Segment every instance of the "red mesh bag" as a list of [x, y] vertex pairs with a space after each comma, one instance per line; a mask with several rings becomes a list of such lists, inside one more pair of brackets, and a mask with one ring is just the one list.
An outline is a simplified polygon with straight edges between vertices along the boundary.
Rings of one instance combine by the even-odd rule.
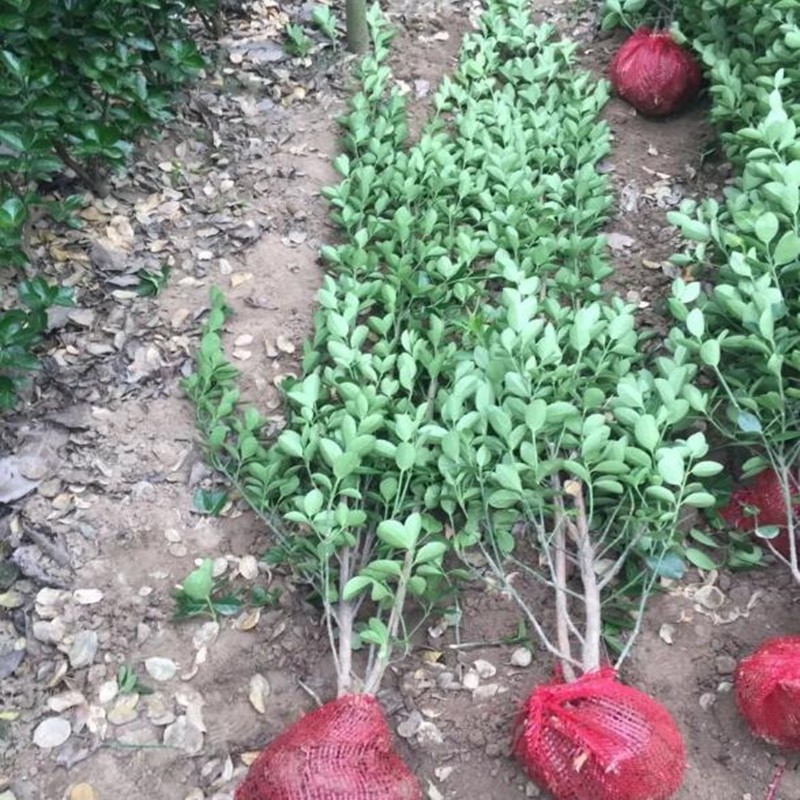
[[528, 698], [518, 718], [514, 752], [525, 768], [531, 780], [551, 793], [556, 800], [665, 800], [674, 794], [681, 784], [685, 767], [685, 751], [680, 733], [669, 713], [658, 703], [640, 691], [618, 683], [613, 669], [606, 668], [586, 675], [571, 683], [556, 681], [536, 687]]
[[699, 90], [702, 78], [700, 68], [690, 53], [675, 42], [669, 32], [654, 32], [642, 26], [629, 37], [615, 55], [610, 66], [610, 77], [613, 88], [620, 96], [644, 114], [654, 116], [665, 116], [677, 110], [695, 96]]
[[735, 674], [735, 693], [738, 708], [748, 723], [753, 734], [781, 747], [800, 751], [800, 636], [772, 638], [760, 646], [753, 654], [739, 662]]
[[251, 766], [244, 780], [235, 791], [234, 800], [421, 800], [422, 796], [416, 779], [392, 749], [391, 735], [378, 702], [370, 695], [354, 694], [340, 697], [305, 715], [271, 742]]
[[[778, 525], [782, 529], [778, 536], [770, 540], [774, 547], [785, 557], [789, 558], [789, 537], [786, 528], [787, 515], [782, 491], [778, 477], [774, 470], [768, 469], [758, 474], [750, 485], [738, 488], [734, 491], [728, 504], [720, 510], [720, 514], [727, 524], [740, 531], [752, 531], [759, 526]], [[791, 493], [795, 496], [798, 491], [796, 480]], [[748, 513], [747, 506], [757, 510], [756, 514]], [[800, 508], [799, 504], [794, 507], [795, 515]]]

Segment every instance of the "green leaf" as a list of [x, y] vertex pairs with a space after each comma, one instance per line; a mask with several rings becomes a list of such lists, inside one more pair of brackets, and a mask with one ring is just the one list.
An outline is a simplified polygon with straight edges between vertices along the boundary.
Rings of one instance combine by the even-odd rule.
[[289, 455], [299, 458], [303, 458], [304, 452], [301, 436], [295, 431], [291, 430], [284, 430], [277, 439], [277, 445], [280, 450]]
[[379, 539], [389, 546], [397, 549], [406, 550], [410, 549], [414, 543], [405, 526], [397, 520], [385, 520], [378, 525], [377, 531], [377, 535]]
[[686, 320], [686, 326], [689, 332], [698, 339], [702, 337], [705, 331], [705, 324], [703, 312], [698, 308], [694, 308], [689, 313]]
[[754, 230], [758, 238], [765, 244], [769, 244], [777, 234], [779, 227], [779, 222], [777, 216], [771, 212], [766, 212], [759, 217], [754, 226]]
[[719, 365], [721, 353], [718, 341], [713, 339], [705, 341], [701, 346], [700, 351], [700, 356], [703, 363], [714, 368]]
[[656, 448], [661, 438], [655, 418], [649, 414], [644, 414], [637, 419], [634, 428], [634, 433], [637, 441], [646, 451], [653, 452]]
[[684, 504], [691, 507], [700, 508], [708, 508], [713, 507], [716, 503], [715, 497], [711, 494], [707, 492], [693, 492], [684, 498]]
[[762, 427], [758, 418], [750, 412], [742, 411], [737, 416], [737, 425], [742, 432], [749, 433], [762, 433]]
[[674, 552], [669, 552], [660, 557], [651, 556], [646, 559], [647, 566], [657, 575], [663, 577], [675, 580], [679, 580], [683, 578], [685, 571], [685, 565], [682, 559]]
[[193, 508], [199, 513], [212, 516], [218, 516], [227, 503], [228, 497], [227, 491], [223, 489], [209, 490], [200, 488], [196, 490], [193, 496]]
[[438, 542], [430, 542], [424, 545], [417, 553], [414, 560], [414, 565], [418, 565], [439, 559], [447, 551], [448, 547], [446, 543], [437, 541]]
[[213, 585], [213, 560], [208, 558], [203, 561], [201, 565], [191, 572], [184, 580], [181, 587], [183, 592], [190, 598], [197, 601], [206, 601], [210, 596]]
[[362, 575], [358, 575], [349, 579], [342, 590], [342, 600], [349, 601], [355, 598], [374, 582], [371, 578]]
[[660, 451], [657, 457], [657, 470], [666, 483], [676, 486], [682, 485], [685, 474], [685, 469], [683, 455], [675, 448]]
[[773, 257], [776, 265], [780, 266], [791, 263], [800, 258], [800, 237], [793, 231], [787, 231], [781, 238], [775, 247]]
[[412, 468], [416, 460], [416, 448], [410, 442], [401, 442], [397, 447], [395, 454], [395, 462], [398, 468], [402, 471], [407, 471]]
[[684, 554], [687, 560], [695, 566], [703, 570], [708, 571], [718, 569], [720, 565], [715, 563], [706, 553], [698, 549], [689, 547], [685, 550]]
[[515, 466], [507, 464], [501, 464], [496, 467], [494, 476], [498, 484], [504, 488], [514, 492], [522, 493], [523, 489], [517, 468]]
[[705, 478], [714, 476], [720, 473], [723, 469], [723, 465], [713, 461], [703, 461], [694, 465], [691, 470], [692, 475], [699, 478]]

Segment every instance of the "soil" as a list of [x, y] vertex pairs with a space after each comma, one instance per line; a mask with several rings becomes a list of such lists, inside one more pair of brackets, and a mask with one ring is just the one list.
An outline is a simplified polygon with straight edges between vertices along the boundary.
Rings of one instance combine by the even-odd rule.
[[[324, 70], [311, 67], [266, 104], [242, 88], [228, 64], [220, 82], [194, 97], [197, 112], [170, 125], [159, 143], [144, 147], [102, 224], [115, 212], [133, 221], [133, 254], [157, 241], [178, 242], [169, 283], [156, 300], [113, 296], [95, 287], [85, 295], [97, 317], [86, 328], [55, 327], [51, 369], [39, 381], [23, 415], [8, 419], [0, 443], [8, 453], [36, 452], [47, 473], [38, 491], [6, 508], [0, 526], [4, 549], [33, 548], [23, 575], [11, 588], [22, 599], [0, 619], [1, 668], [8, 658], [7, 643], [25, 636], [26, 656], [0, 686], [1, 800], [25, 800], [147, 798], [154, 800], [228, 800], [255, 752], [282, 728], [334, 692], [335, 678], [318, 612], [288, 576], [262, 568], [253, 582], [279, 593], [277, 603], [248, 618], [172, 622], [172, 590], [203, 557], [214, 558], [218, 573], [246, 572], [244, 557], [265, 552], [271, 541], [262, 523], [234, 503], [217, 517], [196, 513], [194, 491], [216, 487], [195, 436], [193, 412], [178, 383], [188, 371], [211, 285], [220, 285], [233, 312], [224, 337], [243, 376], [243, 397], [280, 420], [275, 380], [296, 370], [323, 273], [316, 254], [334, 236], [319, 189], [336, 179], [329, 163], [337, 150], [335, 118], [346, 101], [346, 68], [334, 59]], [[800, 634], [799, 588], [784, 570], [772, 565], [760, 571], [690, 576], [654, 597], [623, 679], [658, 699], [673, 713], [685, 738], [689, 765], [679, 800], [755, 800], [763, 797], [775, 767], [786, 758], [750, 736], [735, 709], [730, 685], [733, 662], [772, 634]], [[516, 710], [533, 686], [551, 676], [552, 660], [536, 645], [529, 667], [512, 664], [521, 612], [488, 581], [476, 580], [461, 595], [459, 629], [433, 618], [409, 655], [390, 670], [380, 696], [402, 754], [431, 798], [499, 800], [540, 795], [508, 755]], [[714, 140], [702, 101], [676, 118], [652, 122], [613, 98], [604, 112], [615, 137], [606, 165], [619, 201], [609, 225], [614, 290], [641, 307], [641, 324], [663, 333], [662, 305], [675, 271], [665, 262], [679, 244], [664, 215], [684, 198], [719, 193], [729, 174], [727, 166], [704, 159]], [[412, 128], [419, 129], [428, 95], [453, 64], [475, 3], [397, 4], [393, 66], [412, 97]], [[583, 65], [601, 74], [619, 40], [596, 36], [593, 10], [580, 3], [538, 2], [537, 12], [580, 42]], [[125, 696], [101, 704], [103, 687], [124, 663], [157, 693], [141, 696], [134, 712], [125, 717]], [[34, 727], [57, 712], [71, 721], [72, 735], [62, 746], [46, 751], [31, 745]], [[65, 656], [81, 631], [96, 631], [99, 645], [91, 666], [70, 667]], [[776, 800], [800, 798], [800, 773], [791, 759]], [[162, 682], [147, 673], [144, 660], [158, 656], [174, 661], [178, 672]], [[53, 645], [33, 635], [34, 625], [56, 616], [66, 631]], [[152, 196], [180, 207], [159, 217], [155, 234], [143, 209]], [[477, 661], [484, 672], [479, 693], [451, 688]], [[720, 588], [723, 605], [711, 611], [694, 598], [698, 588], [710, 582]], [[259, 674], [271, 687], [260, 714], [249, 699], [252, 677]], [[164, 178], [171, 161], [197, 164], [191, 175]], [[203, 188], [231, 180], [232, 204]], [[100, 602], [85, 604], [73, 590], [100, 590]], [[91, 247], [84, 235], [66, 242], [76, 252]], [[205, 239], [201, 216], [224, 235]], [[197, 148], [198, 130], [216, 145]], [[68, 710], [53, 709], [54, 698], [74, 703]], [[108, 350], [87, 348], [87, 342], [112, 342]], [[85, 270], [86, 257], [64, 267]]]

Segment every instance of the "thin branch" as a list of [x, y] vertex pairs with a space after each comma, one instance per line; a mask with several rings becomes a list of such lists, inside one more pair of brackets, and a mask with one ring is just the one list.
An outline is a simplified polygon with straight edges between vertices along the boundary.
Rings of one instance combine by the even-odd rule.
[[581, 663], [573, 658], [566, 661], [569, 657], [560, 650], [549, 638], [536, 617], [513, 585], [508, 580], [505, 574], [498, 564], [493, 560], [481, 542], [480, 547], [491, 569], [502, 585], [504, 590], [508, 592], [526, 616], [544, 647], [549, 652], [563, 663], [568, 663], [577, 668], [581, 667]]

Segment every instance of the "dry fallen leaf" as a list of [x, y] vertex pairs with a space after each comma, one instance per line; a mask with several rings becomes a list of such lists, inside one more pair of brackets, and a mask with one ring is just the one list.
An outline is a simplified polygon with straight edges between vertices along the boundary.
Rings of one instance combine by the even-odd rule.
[[265, 677], [259, 674], [255, 674], [250, 680], [249, 687], [249, 699], [256, 711], [262, 715], [266, 713], [266, 702], [271, 692], [271, 688], [269, 683]]

